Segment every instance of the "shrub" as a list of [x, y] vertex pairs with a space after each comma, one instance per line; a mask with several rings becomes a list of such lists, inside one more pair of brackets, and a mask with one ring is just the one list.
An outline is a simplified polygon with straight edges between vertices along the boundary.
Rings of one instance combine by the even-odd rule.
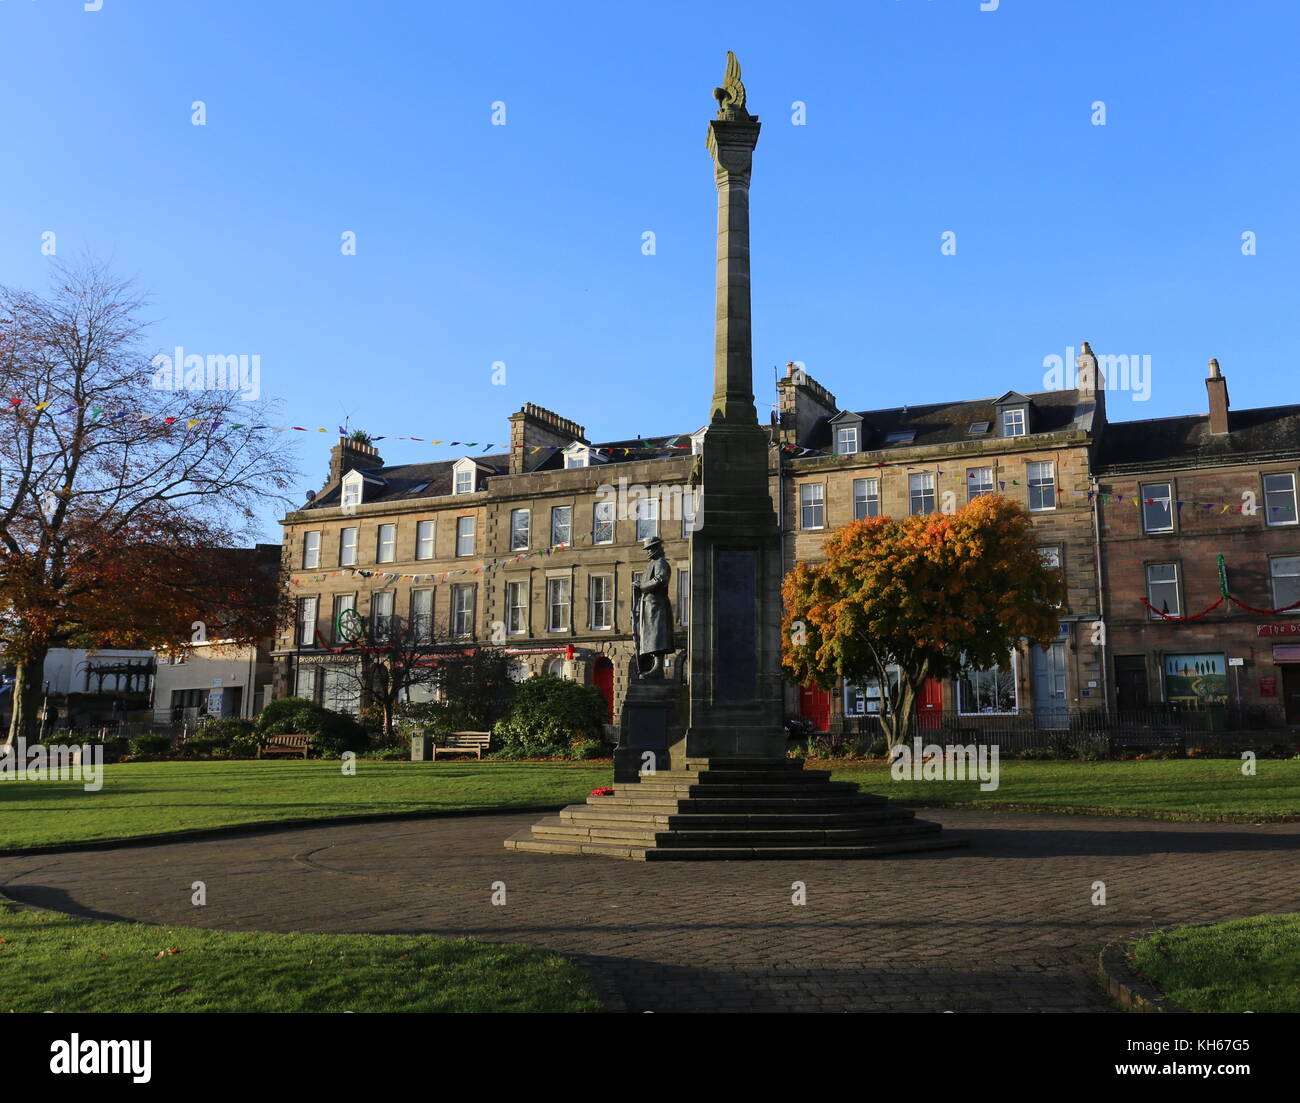
[[504, 759], [539, 758], [559, 758], [569, 756], [570, 748], [567, 743], [554, 742], [543, 736], [536, 736], [526, 732], [518, 732], [511, 730], [503, 733], [500, 727], [493, 734], [494, 749], [488, 757]]
[[130, 753], [134, 756], [139, 756], [163, 754], [170, 752], [172, 744], [172, 738], [170, 734], [163, 732], [152, 732], [139, 735], [130, 740]]
[[574, 740], [599, 741], [608, 712], [607, 702], [598, 688], [550, 675], [532, 677], [519, 685], [508, 714], [494, 729], [494, 737], [503, 747], [508, 744], [545, 746], [558, 749], [564, 755]]
[[324, 757], [337, 757], [346, 751], [361, 752], [369, 748], [370, 738], [356, 719], [348, 715], [327, 709], [301, 698], [285, 698], [268, 704], [259, 717], [256, 728], [257, 735], [262, 738], [284, 734], [307, 734], [313, 736], [312, 749]]
[[200, 723], [193, 738], [192, 742], [216, 743], [228, 748], [237, 738], [250, 735], [254, 730], [254, 721], [236, 717], [208, 717]]
[[570, 751], [571, 757], [577, 760], [587, 760], [609, 758], [611, 754], [608, 744], [597, 741], [584, 741], [573, 746]]

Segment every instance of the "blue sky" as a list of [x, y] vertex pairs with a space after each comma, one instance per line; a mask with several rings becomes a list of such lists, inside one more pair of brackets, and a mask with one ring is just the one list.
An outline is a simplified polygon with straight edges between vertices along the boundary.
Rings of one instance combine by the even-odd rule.
[[[772, 402], [773, 366], [795, 360], [856, 410], [1041, 389], [1044, 359], [1088, 338], [1097, 352], [1151, 356], [1151, 396], [1111, 395], [1112, 419], [1202, 412], [1207, 358], [1220, 358], [1236, 408], [1300, 401], [1295, 356], [1300, 221], [1294, 4], [1197, 0], [1003, 0], [990, 12], [976, 0], [859, 0], [858, 4], [570, 5], [108, 0], [91, 13], [72, 0], [0, 0], [0, 282], [44, 286], [41, 234], [54, 230], [62, 258], [90, 248], [153, 292], [151, 348], [261, 355], [263, 391], [282, 401], [283, 423], [331, 429], [299, 442], [303, 490], [321, 485], [333, 432], [343, 419], [376, 435], [503, 441], [507, 414], [532, 400], [580, 422], [596, 440], [694, 429], [705, 420], [711, 386], [715, 193], [704, 138], [727, 48], [740, 56], [751, 109], [763, 119], [752, 188], [755, 380], [760, 402]], [[455, 457], [456, 451], [389, 439], [381, 447], [389, 463]], [[193, 101], [205, 102], [207, 125], [191, 125]], [[356, 256], [340, 253], [344, 231], [357, 234]], [[956, 233], [957, 255], [941, 255], [943, 232]], [[506, 126], [492, 126], [493, 102], [506, 103]], [[1257, 234], [1257, 255], [1242, 255], [1244, 232]], [[793, 102], [806, 103], [806, 125], [792, 125]], [[1106, 126], [1093, 126], [1093, 102], [1105, 102]], [[655, 255], [641, 253], [645, 230], [655, 233]], [[492, 385], [496, 361], [506, 364], [505, 386]]]

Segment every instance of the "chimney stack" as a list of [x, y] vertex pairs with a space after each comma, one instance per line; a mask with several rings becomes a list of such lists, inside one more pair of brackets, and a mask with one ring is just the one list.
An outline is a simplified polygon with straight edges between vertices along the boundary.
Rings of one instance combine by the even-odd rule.
[[1211, 435], [1221, 435], [1229, 432], [1229, 399], [1226, 380], [1222, 375], [1217, 359], [1210, 359], [1209, 364], [1209, 376], [1206, 380], [1209, 403], [1209, 424]]
[[384, 462], [374, 445], [347, 437], [340, 437], [338, 443], [331, 451], [330, 467], [326, 487], [333, 485], [349, 470], [358, 469], [370, 470], [384, 467]]
[[1094, 429], [1099, 429], [1106, 419], [1105, 402], [1106, 380], [1099, 367], [1098, 360], [1087, 341], [1082, 341], [1081, 351], [1076, 360], [1076, 383], [1081, 407], [1090, 399], [1093, 403], [1094, 414], [1093, 421]]
[[510, 474], [520, 474], [530, 469], [529, 461], [534, 458], [531, 449], [538, 445], [563, 448], [575, 441], [588, 444], [584, 427], [549, 410], [532, 403], [526, 403], [517, 413], [510, 415], [511, 450], [508, 467]]
[[778, 381], [779, 435], [783, 444], [802, 445], [819, 419], [833, 417], [839, 412], [835, 396], [793, 363], [788, 362], [786, 376]]

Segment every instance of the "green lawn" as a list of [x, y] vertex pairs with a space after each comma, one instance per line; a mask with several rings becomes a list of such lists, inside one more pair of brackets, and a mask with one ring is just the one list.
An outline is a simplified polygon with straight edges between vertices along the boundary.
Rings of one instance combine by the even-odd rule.
[[1224, 816], [1246, 819], [1300, 819], [1300, 760], [1258, 759], [1255, 776], [1242, 776], [1240, 759], [1179, 759], [1165, 760], [1088, 762], [1008, 761], [1000, 763], [1000, 788], [981, 793], [978, 782], [895, 780], [884, 763], [846, 764], [834, 761], [814, 763], [833, 770], [837, 779], [855, 781], [865, 789], [906, 802], [955, 802], [974, 807], [1037, 807], [1046, 810], [1115, 811], [1209, 819]]
[[1252, 1012], [1300, 1012], [1300, 914], [1258, 916], [1205, 927], [1183, 927], [1155, 933], [1136, 942], [1132, 961], [1138, 971], [1158, 984], [1166, 996], [1191, 1011], [1231, 1013]]
[[533, 1012], [598, 1011], [602, 1007], [585, 977], [575, 966], [556, 955], [527, 947], [412, 936], [234, 932], [85, 920], [46, 911], [25, 910], [0, 901], [0, 1012]]
[[[344, 776], [337, 761], [287, 761], [157, 762], [106, 766], [102, 790], [89, 794], [76, 782], [0, 781], [0, 849], [150, 834], [216, 826], [389, 812], [559, 805], [583, 801], [592, 788], [610, 784], [610, 763], [529, 762], [357, 762], [356, 776]], [[906, 802], [953, 802], [976, 807], [1026, 807], [1087, 811], [1124, 811], [1138, 814], [1271, 819], [1300, 817], [1300, 761], [1259, 759], [1257, 777], [1244, 777], [1236, 759], [1103, 762], [1098, 763], [1010, 761], [1001, 764], [1000, 788], [980, 793], [977, 782], [895, 781], [884, 764], [813, 763], [834, 770], [835, 776]]]
[[593, 787], [609, 784], [613, 769], [609, 763], [443, 761], [435, 763], [358, 761], [355, 776], [343, 776], [339, 761], [235, 761], [130, 763], [104, 766], [104, 784], [99, 792], [85, 792], [78, 781], [0, 781], [0, 849], [150, 834], [216, 826], [362, 814], [520, 806], [559, 806], [584, 799]]

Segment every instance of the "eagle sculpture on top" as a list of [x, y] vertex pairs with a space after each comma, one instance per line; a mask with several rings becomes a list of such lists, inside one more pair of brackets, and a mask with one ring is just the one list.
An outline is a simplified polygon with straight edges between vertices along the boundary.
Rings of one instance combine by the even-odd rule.
[[734, 53], [728, 50], [723, 86], [714, 89], [713, 95], [719, 104], [718, 118], [738, 117], [746, 118], [750, 116], [745, 108], [746, 98], [745, 88], [741, 80], [741, 69]]

